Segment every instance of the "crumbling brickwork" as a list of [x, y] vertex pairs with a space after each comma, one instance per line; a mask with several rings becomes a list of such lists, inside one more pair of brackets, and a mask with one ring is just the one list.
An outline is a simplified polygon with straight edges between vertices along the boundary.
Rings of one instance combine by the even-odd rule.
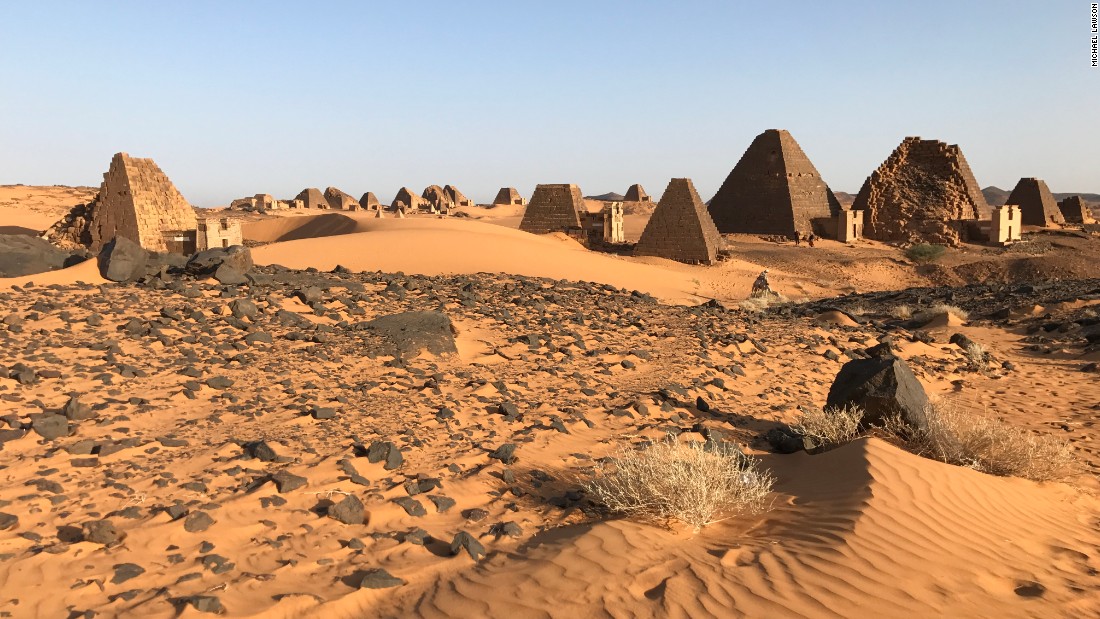
[[967, 162], [959, 147], [934, 140], [923, 140], [918, 137], [906, 137], [884, 163], [879, 166], [864, 183], [851, 208], [864, 211], [864, 234], [867, 238], [885, 241], [937, 243], [955, 245], [961, 240], [961, 220], [990, 219], [990, 209]]
[[443, 187], [444, 194], [451, 203], [455, 206], [474, 206], [474, 203], [459, 190], [454, 186], [449, 184]]
[[690, 179], [684, 178], [673, 178], [669, 183], [634, 250], [635, 256], [656, 256], [688, 263], [710, 264], [716, 261], [721, 244], [721, 236], [706, 207], [701, 200]]
[[170, 250], [165, 235], [172, 232], [191, 231], [196, 230], [196, 218], [194, 210], [152, 159], [133, 158], [126, 153], [117, 153], [113, 157], [98, 194], [91, 204], [78, 206], [46, 232], [45, 237], [59, 246], [84, 246], [96, 252], [117, 236], [128, 238], [146, 249], [161, 252]]
[[520, 230], [538, 234], [560, 231], [576, 231], [582, 228], [582, 213], [586, 212], [581, 192], [578, 186], [573, 184], [541, 184], [537, 186], [520, 224]]
[[495, 205], [524, 205], [525, 201], [515, 188], [505, 187], [500, 189], [492, 204]]
[[305, 208], [310, 209], [328, 209], [329, 205], [322, 192], [316, 188], [305, 188], [294, 199], [299, 200], [303, 202]]
[[1088, 206], [1081, 196], [1070, 196], [1059, 202], [1058, 207], [1066, 223], [1077, 223], [1079, 224], [1092, 223], [1093, 219], [1090, 210]]
[[359, 203], [350, 195], [335, 187], [329, 186], [325, 191], [323, 195], [328, 208], [335, 210], [358, 210]]
[[1048, 226], [1053, 223], [1062, 224], [1066, 222], [1058, 205], [1045, 182], [1041, 179], [1030, 177], [1020, 178], [1005, 204], [1014, 204], [1020, 207], [1023, 225], [1034, 226]]
[[449, 208], [452, 204], [449, 198], [444, 191], [444, 189], [438, 185], [431, 185], [424, 189], [422, 196], [428, 207], [434, 210], [439, 211]]
[[719, 230], [724, 233], [746, 233], [790, 236], [796, 233], [808, 234], [814, 231], [813, 219], [831, 219], [839, 213], [840, 205], [812, 163], [787, 130], [768, 129], [756, 137], [731, 172], [709, 205], [709, 212]]

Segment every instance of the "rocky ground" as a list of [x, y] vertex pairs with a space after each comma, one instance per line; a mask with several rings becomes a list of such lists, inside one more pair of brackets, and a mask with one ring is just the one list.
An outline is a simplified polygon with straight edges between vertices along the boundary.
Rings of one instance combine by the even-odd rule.
[[[10, 616], [164, 615], [207, 611], [237, 615], [339, 599], [357, 589], [398, 587], [423, 574], [462, 570], [494, 552], [518, 552], [540, 532], [601, 518], [577, 484], [616, 441], [684, 434], [767, 451], [766, 432], [792, 420], [800, 407], [820, 406], [841, 364], [886, 341], [909, 361], [931, 393], [951, 394], [1017, 420], [1038, 432], [1059, 432], [1075, 441], [1084, 471], [1100, 471], [1094, 422], [1099, 401], [1095, 381], [1100, 279], [1025, 286], [978, 286], [853, 295], [754, 313], [713, 303], [692, 307], [662, 305], [647, 295], [597, 284], [502, 275], [440, 276], [291, 270], [258, 267], [242, 287], [164, 274], [137, 284], [25, 286], [0, 294], [0, 532], [0, 612]], [[966, 329], [893, 317], [897, 305], [924, 307], [943, 301], [973, 312]], [[1012, 411], [1013, 404], [1068, 384], [1074, 391], [1057, 411]], [[986, 344], [995, 363], [978, 369], [951, 337], [958, 332]], [[1034, 377], [1060, 375], [1062, 386]]]

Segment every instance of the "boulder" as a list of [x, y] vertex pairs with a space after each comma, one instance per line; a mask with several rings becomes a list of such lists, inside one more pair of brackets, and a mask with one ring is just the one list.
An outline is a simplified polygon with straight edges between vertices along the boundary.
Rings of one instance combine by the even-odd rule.
[[876, 350], [877, 356], [849, 361], [841, 369], [835, 378], [828, 394], [826, 408], [856, 405], [865, 411], [860, 425], [865, 428], [878, 423], [887, 416], [897, 414], [912, 427], [922, 429], [928, 427], [925, 411], [929, 404], [926, 392], [905, 361], [881, 350]]
[[220, 267], [225, 266], [241, 274], [249, 272], [254, 266], [250, 249], [239, 245], [235, 245], [227, 248], [214, 248], [196, 253], [186, 263], [186, 269], [190, 274], [207, 276], [214, 275]]
[[135, 281], [145, 276], [149, 269], [149, 253], [134, 242], [124, 237], [116, 237], [104, 246], [98, 257], [100, 271], [103, 277], [113, 282], [130, 282]]

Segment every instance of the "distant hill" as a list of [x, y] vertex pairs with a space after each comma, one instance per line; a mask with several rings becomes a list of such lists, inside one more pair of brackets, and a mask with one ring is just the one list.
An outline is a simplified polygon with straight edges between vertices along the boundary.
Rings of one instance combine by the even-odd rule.
[[834, 196], [835, 196], [842, 206], [846, 207], [853, 204], [856, 196], [847, 192], [839, 191], [833, 191]]
[[990, 186], [980, 190], [990, 206], [999, 206], [1004, 205], [1011, 192], [995, 186]]
[[624, 201], [626, 196], [613, 192], [608, 193], [594, 196], [584, 196], [585, 199], [603, 201]]

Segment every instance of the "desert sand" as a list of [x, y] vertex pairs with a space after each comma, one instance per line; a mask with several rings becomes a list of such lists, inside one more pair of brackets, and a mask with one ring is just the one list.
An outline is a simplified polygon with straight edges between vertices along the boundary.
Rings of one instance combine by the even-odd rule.
[[[942, 287], [958, 270], [920, 271], [880, 244], [842, 245], [824, 241], [812, 251], [736, 236], [737, 258], [709, 267], [589, 252], [565, 236], [520, 233], [503, 210], [500, 217], [375, 219], [356, 212], [274, 218], [246, 224], [258, 272], [249, 286], [173, 277], [141, 285], [107, 283], [92, 260], [66, 269], [0, 282], [3, 429], [0, 433], [0, 515], [0, 536], [0, 610], [16, 617], [95, 616], [192, 617], [215, 611], [231, 617], [698, 617], [703, 616], [1082, 617], [1100, 614], [1099, 438], [1094, 426], [1100, 387], [1085, 367], [1096, 354], [1053, 338], [1034, 349], [1039, 325], [1074, 319], [1097, 304], [1088, 287], [1013, 293], [1003, 319], [971, 289]], [[766, 430], [794, 421], [800, 407], [820, 407], [842, 363], [888, 335], [930, 394], [1039, 433], [1063, 436], [1075, 447], [1079, 469], [1065, 481], [1043, 482], [998, 477], [916, 456], [881, 438], [864, 438], [819, 455], [767, 453]], [[592, 508], [577, 485], [618, 443], [661, 439], [672, 431], [685, 441], [721, 437], [758, 456], [777, 479], [768, 511], [713, 523], [700, 531], [609, 517]], [[405, 311], [442, 311], [454, 324], [455, 353], [398, 353], [363, 323]], [[784, 295], [817, 301], [811, 310], [761, 313], [737, 308], [764, 265]], [[915, 327], [890, 315], [899, 303], [942, 302], [947, 295], [972, 310], [971, 320], [945, 319]], [[998, 365], [976, 372], [949, 338], [958, 332], [984, 344]], [[949, 268], [1009, 272], [1002, 256], [973, 249]], [[353, 495], [364, 510], [341, 522], [331, 511]], [[359, 588], [378, 568], [396, 579], [380, 589]], [[473, 553], [450, 544], [463, 531], [483, 546]], [[837, 295], [935, 285], [924, 291], [857, 296]], [[59, 414], [73, 395], [83, 407], [70, 420]], [[67, 429], [49, 439], [36, 428], [63, 421]], [[89, 533], [105, 519], [116, 533]]]

